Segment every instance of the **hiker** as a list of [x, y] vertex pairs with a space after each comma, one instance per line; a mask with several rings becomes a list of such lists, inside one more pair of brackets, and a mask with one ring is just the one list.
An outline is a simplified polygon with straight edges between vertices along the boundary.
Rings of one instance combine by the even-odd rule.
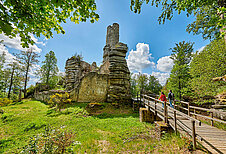
[[169, 90], [168, 98], [170, 105], [170, 107], [174, 108], [174, 105], [173, 107], [172, 103], [174, 100], [174, 93], [173, 95], [172, 90]]
[[[164, 101], [166, 102], [167, 100], [165, 95], [162, 91], [161, 94], [161, 95], [159, 99], [159, 100]], [[164, 103], [162, 103], [162, 107], [164, 108]]]

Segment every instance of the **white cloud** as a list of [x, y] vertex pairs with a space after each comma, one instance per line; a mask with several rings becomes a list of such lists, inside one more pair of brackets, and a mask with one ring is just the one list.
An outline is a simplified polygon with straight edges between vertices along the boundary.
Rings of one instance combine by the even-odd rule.
[[199, 53], [204, 50], [204, 48], [207, 46], [203, 46], [197, 50], [198, 52]]
[[[3, 40], [3, 42], [2, 43], [7, 46], [7, 47], [12, 48], [19, 50], [27, 50], [27, 48], [23, 48], [21, 44], [21, 38], [18, 34], [16, 37], [10, 38], [7, 36], [3, 34], [0, 34], [0, 41]], [[39, 53], [43, 50], [36, 45], [37, 44], [39, 44], [45, 46], [45, 43], [43, 42], [39, 42], [38, 39], [36, 39], [31, 33], [30, 35], [33, 40], [34, 40], [35, 44], [31, 45], [28, 46], [33, 49], [34, 52], [37, 52]]]
[[136, 46], [136, 50], [135, 51], [133, 50], [130, 51], [128, 56], [127, 63], [130, 70], [131, 71], [135, 71], [142, 72], [142, 70], [148, 67], [155, 67], [155, 63], [149, 60], [153, 59], [154, 58], [150, 56], [153, 55], [149, 53], [149, 45], [147, 44], [142, 43], [138, 43]]
[[[5, 63], [5, 68], [7, 68], [7, 66], [6, 65], [11, 63], [15, 61], [16, 60], [13, 60], [17, 58], [10, 53], [9, 52], [7, 48], [2, 44], [0, 44], [0, 55], [2, 55], [4, 51], [6, 60]], [[30, 79], [28, 85], [34, 84], [39, 81], [39, 79], [35, 73], [37, 70], [40, 70], [40, 65], [35, 64], [35, 65], [32, 66], [30, 70], [29, 75]]]
[[156, 77], [159, 81], [159, 82], [161, 85], [165, 85], [165, 84], [167, 80], [170, 76], [170, 74], [168, 73], [152, 72], [152, 74], [151, 75]]
[[0, 43], [0, 55], [2, 55], [4, 51], [5, 55], [6, 61], [5, 60], [6, 64], [11, 63], [16, 60], [14, 60], [15, 58], [15, 56], [14, 56], [8, 52], [8, 50], [4, 45]]
[[157, 62], [157, 69], [163, 72], [171, 72], [171, 68], [172, 69], [174, 64], [172, 58], [171, 60], [170, 56], [164, 56], [166, 57], [161, 57]]

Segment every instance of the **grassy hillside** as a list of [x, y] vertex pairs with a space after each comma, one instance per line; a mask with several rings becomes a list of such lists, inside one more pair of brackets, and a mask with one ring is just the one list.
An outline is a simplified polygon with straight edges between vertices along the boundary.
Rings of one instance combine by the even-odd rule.
[[50, 109], [43, 102], [28, 100], [26, 100], [18, 104], [5, 107], [2, 107], [4, 113], [0, 115], [0, 153], [20, 153], [24, 147], [29, 144], [31, 137], [45, 132], [45, 128], [50, 126], [54, 129], [61, 128], [62, 131], [68, 131], [74, 133], [73, 142], [67, 149], [68, 153], [110, 153], [127, 152], [131, 153], [138, 152], [152, 152], [156, 153], [163, 152], [161, 153], [179, 152], [177, 153], [187, 152], [191, 142], [187, 139], [174, 135], [165, 135], [162, 139], [158, 139], [155, 133], [153, 124], [143, 123], [139, 122], [138, 113], [133, 113], [130, 108], [117, 108], [107, 104], [102, 104], [105, 106], [98, 110], [89, 110], [89, 114], [85, 109], [87, 103], [75, 103], [60, 113]]

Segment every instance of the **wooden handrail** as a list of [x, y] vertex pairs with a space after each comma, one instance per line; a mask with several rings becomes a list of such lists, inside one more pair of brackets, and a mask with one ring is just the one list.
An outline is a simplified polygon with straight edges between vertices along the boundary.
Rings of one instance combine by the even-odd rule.
[[[201, 115], [202, 114], [197, 114], [191, 113], [189, 112], [191, 108], [192, 109], [193, 109], [205, 111], [210, 113], [212, 117], [212, 113], [217, 113], [226, 114], [225, 112], [212, 110], [200, 107], [194, 106], [192, 106], [187, 102], [176, 100], [174, 101], [179, 102], [181, 103], [189, 105], [190, 106], [188, 106], [189, 108], [190, 109], [185, 108], [180, 106], [181, 105], [175, 105], [178, 107], [184, 110], [187, 110], [189, 113], [189, 114], [199, 116], [197, 115]], [[143, 95], [144, 97], [148, 97], [155, 101], [163, 103], [165, 102], [159, 100], [143, 94], [140, 95]], [[219, 119], [209, 119], [211, 120], [217, 121], [222, 123], [226, 123], [225, 121]], [[203, 117], [207, 117], [208, 120], [209, 118], [209, 117], [203, 115], [201, 116]], [[167, 104], [169, 104], [168, 101]]]
[[[184, 114], [184, 113], [177, 110], [173, 108], [168, 105], [167, 104], [167, 108], [174, 111], [174, 110], [179, 113], [186, 117], [188, 119], [196, 121], [199, 125], [201, 125], [201, 121], [198, 120], [194, 118], [189, 116], [186, 114]], [[151, 97], [149, 96], [143, 95], [142, 93], [143, 96], [151, 99], [158, 102], [163, 103], [165, 102]], [[147, 103], [146, 105], [148, 106]]]
[[218, 113], [226, 114], [225, 112], [213, 110], [208, 109], [200, 107], [192, 106], [189, 107], [191, 108], [201, 110], [209, 112]]
[[199, 116], [207, 119], [215, 121], [226, 124], [226, 121], [220, 120], [221, 119], [217, 119], [210, 117], [199, 114], [191, 113], [193, 115]]

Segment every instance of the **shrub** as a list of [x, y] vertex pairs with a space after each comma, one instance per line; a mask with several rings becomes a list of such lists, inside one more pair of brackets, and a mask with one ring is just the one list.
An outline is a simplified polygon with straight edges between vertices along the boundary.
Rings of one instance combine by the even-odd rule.
[[76, 117], [80, 117], [81, 116], [86, 117], [90, 114], [83, 108], [75, 107], [73, 108], [69, 108], [63, 112], [66, 114], [71, 114]]
[[31, 122], [24, 126], [24, 131], [28, 131], [32, 129], [35, 129], [36, 130], [46, 126], [46, 122], [42, 121], [43, 120], [39, 120], [37, 121]]
[[68, 152], [69, 149], [67, 148], [73, 143], [73, 139], [75, 136], [76, 135], [71, 132], [67, 131], [63, 131], [60, 129], [53, 129], [50, 127], [46, 127], [44, 133], [31, 137], [29, 141], [28, 140], [28, 145], [25, 146], [21, 152], [22, 153], [49, 153], [47, 154], [56, 153], [64, 153]]
[[8, 113], [3, 113], [1, 116], [1, 120], [4, 122], [11, 121], [13, 120], [13, 115]]
[[7, 98], [0, 98], [0, 106], [6, 106], [13, 103], [13, 100], [11, 100]]
[[55, 95], [50, 96], [50, 100], [48, 102], [50, 105], [50, 107], [56, 107], [56, 111], [58, 109], [60, 112], [63, 107], [64, 109], [66, 104], [70, 104], [71, 103], [71, 99], [69, 99], [69, 94], [67, 93], [63, 94], [55, 93]]

